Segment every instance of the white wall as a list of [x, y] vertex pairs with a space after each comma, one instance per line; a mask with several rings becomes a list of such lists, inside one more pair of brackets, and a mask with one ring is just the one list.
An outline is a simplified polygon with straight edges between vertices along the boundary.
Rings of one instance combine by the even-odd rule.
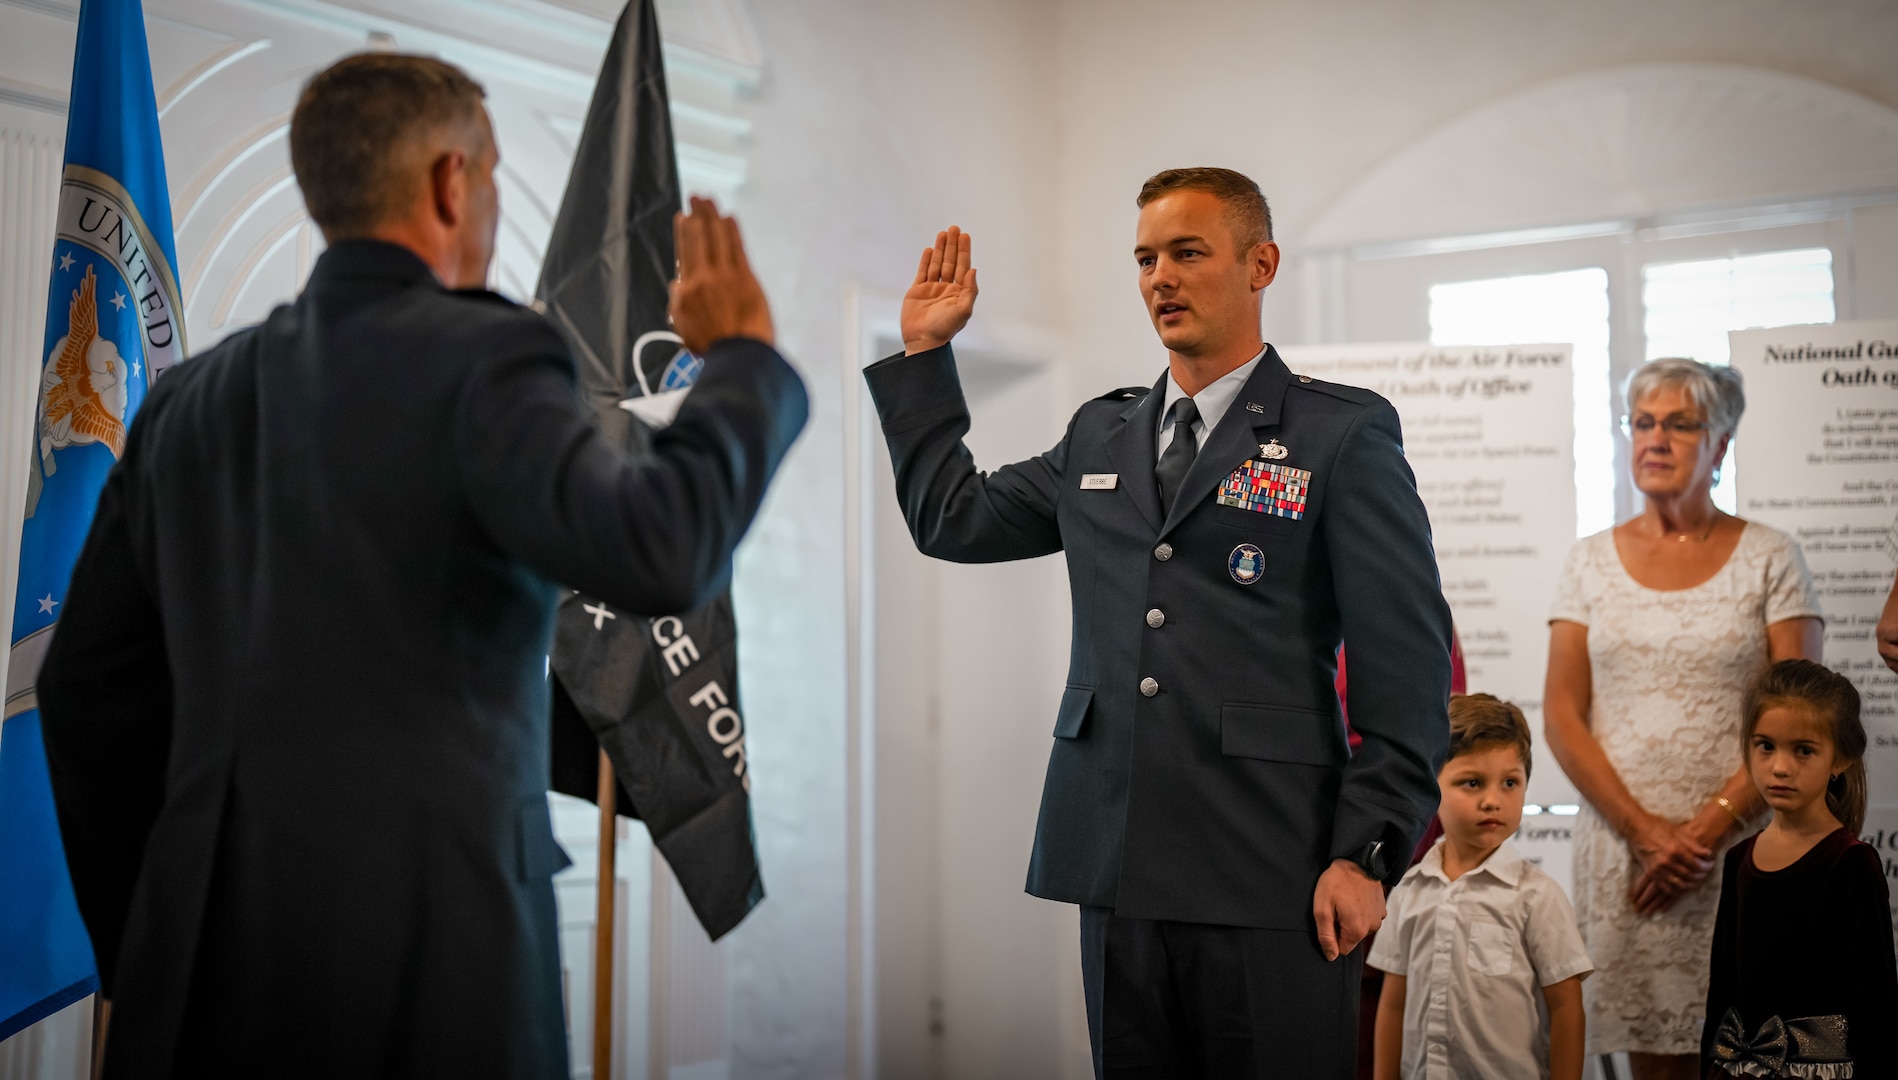
[[[1064, 568], [1057, 556], [1001, 565], [960, 566], [918, 555], [897, 507], [887, 457], [878, 447], [874, 474], [876, 812], [874, 893], [877, 1074], [888, 1077], [1077, 1078], [1091, 1074], [1079, 975], [1078, 918], [1075, 908], [1031, 898], [1022, 890], [1066, 657], [1069, 611]], [[968, 442], [979, 464], [1019, 460], [1048, 449], [1047, 417], [1060, 406], [1052, 370], [967, 348], [958, 355], [965, 390], [977, 420]]]
[[[733, 936], [734, 1075], [791, 1077], [840, 1075], [862, 1063], [846, 1057], [846, 1040], [879, 997], [873, 974], [852, 983], [846, 966], [873, 911], [854, 911], [847, 896], [850, 818], [845, 635], [846, 565], [844, 435], [862, 358], [856, 329], [844, 323], [845, 291], [854, 285], [899, 296], [936, 229], [955, 223], [976, 232], [985, 295], [978, 318], [1052, 322], [1052, 269], [1043, 217], [1053, 178], [1052, 72], [1036, 61], [1050, 24], [1034, 6], [1003, 2], [960, 4], [759, 1], [749, 5], [768, 59], [764, 80], [752, 105], [751, 180], [738, 199], [754, 261], [773, 300], [781, 342], [805, 373], [815, 398], [812, 424], [786, 466], [740, 568], [739, 594], [747, 695], [753, 720], [754, 797], [770, 898]], [[1021, 701], [1059, 684], [1014, 673], [989, 681], [998, 700]], [[1019, 897], [1023, 864], [981, 881], [1007, 897]], [[1049, 412], [1031, 443], [1050, 445], [1059, 428]], [[999, 998], [1033, 1012], [1041, 1002], [1003, 990]], [[982, 611], [977, 621], [1006, 619], [1005, 604]], [[970, 1024], [961, 1028], [974, 1046], [990, 1032]], [[922, 631], [900, 623], [881, 627], [884, 635]], [[906, 798], [904, 790], [865, 793], [884, 801]], [[947, 808], [946, 830], [965, 820]], [[956, 953], [966, 942], [949, 938], [942, 948]]]
[[1887, 205], [1855, 211], [1852, 218], [1854, 264], [1852, 268], [1855, 306], [1851, 318], [1866, 319], [1898, 317], [1898, 205]]
[[[1159, 169], [1184, 164], [1221, 164], [1244, 171], [1260, 182], [1272, 203], [1281, 241], [1294, 270], [1304, 229], [1368, 170], [1429, 132], [1499, 97], [1566, 75], [1632, 63], [1690, 61], [1743, 64], [1814, 77], [1898, 108], [1898, 77], [1881, 44], [1898, 39], [1898, 8], [1872, 0], [1792, 7], [1770, 0], [1702, 0], [1657, 5], [1631, 0], [1579, 5], [1543, 0], [1518, 5], [1458, 0], [1420, 5], [1393, 3], [1318, 4], [1184, 0], [1161, 11], [1127, 0], [1062, 0], [1057, 43], [1063, 136], [1060, 177], [1062, 324], [1069, 330], [1078, 389], [1139, 381], [1157, 366], [1150, 333], [1132, 296], [1132, 199], [1142, 179]], [[1268, 294], [1267, 337], [1287, 341], [1320, 340], [1299, 318], [1301, 281], [1284, 273]]]

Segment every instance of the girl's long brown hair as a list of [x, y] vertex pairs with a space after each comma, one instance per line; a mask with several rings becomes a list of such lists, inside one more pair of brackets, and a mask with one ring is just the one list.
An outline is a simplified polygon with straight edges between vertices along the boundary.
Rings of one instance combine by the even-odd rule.
[[1771, 707], [1804, 706], [1829, 720], [1836, 753], [1848, 762], [1845, 772], [1826, 787], [1827, 808], [1855, 837], [1862, 832], [1869, 794], [1865, 764], [1867, 737], [1860, 719], [1860, 696], [1850, 680], [1817, 663], [1802, 659], [1788, 659], [1771, 664], [1755, 681], [1746, 697], [1742, 738], [1743, 758], [1750, 753], [1751, 741], [1762, 712]]

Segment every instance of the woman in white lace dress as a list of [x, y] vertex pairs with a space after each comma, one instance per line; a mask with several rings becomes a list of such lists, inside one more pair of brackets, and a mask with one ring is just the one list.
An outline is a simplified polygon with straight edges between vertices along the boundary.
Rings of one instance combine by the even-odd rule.
[[1640, 368], [1628, 387], [1633, 476], [1647, 503], [1639, 517], [1576, 543], [1565, 568], [1552, 615], [1544, 733], [1553, 754], [1586, 800], [1575, 831], [1573, 904], [1597, 972], [1585, 985], [1588, 1053], [1628, 1052], [1636, 1080], [1696, 1077], [1720, 877], [1714, 872], [1720, 852], [1751, 830], [1759, 801], [1741, 764], [1740, 711], [1745, 687], [1771, 661], [1791, 657], [1820, 658], [1823, 623], [1798, 545], [1783, 533], [1720, 512], [1710, 498], [1714, 479], [1744, 405], [1738, 373], [1688, 360], [1659, 360]]

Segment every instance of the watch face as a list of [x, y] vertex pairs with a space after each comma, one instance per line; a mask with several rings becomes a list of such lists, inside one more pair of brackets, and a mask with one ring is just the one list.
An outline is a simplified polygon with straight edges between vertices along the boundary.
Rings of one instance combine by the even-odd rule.
[[1384, 856], [1384, 844], [1381, 840], [1371, 843], [1365, 850], [1362, 860], [1362, 865], [1372, 877], [1381, 878], [1386, 874], [1386, 862]]

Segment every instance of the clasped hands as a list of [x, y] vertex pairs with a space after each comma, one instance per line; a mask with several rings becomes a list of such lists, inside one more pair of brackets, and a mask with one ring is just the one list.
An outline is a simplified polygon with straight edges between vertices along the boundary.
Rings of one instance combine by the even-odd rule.
[[1637, 913], [1652, 916], [1668, 910], [1681, 896], [1704, 883], [1716, 866], [1715, 849], [1722, 836], [1704, 836], [1706, 829], [1694, 820], [1674, 822], [1644, 811], [1627, 828], [1625, 836], [1643, 871], [1631, 890], [1631, 900]]

